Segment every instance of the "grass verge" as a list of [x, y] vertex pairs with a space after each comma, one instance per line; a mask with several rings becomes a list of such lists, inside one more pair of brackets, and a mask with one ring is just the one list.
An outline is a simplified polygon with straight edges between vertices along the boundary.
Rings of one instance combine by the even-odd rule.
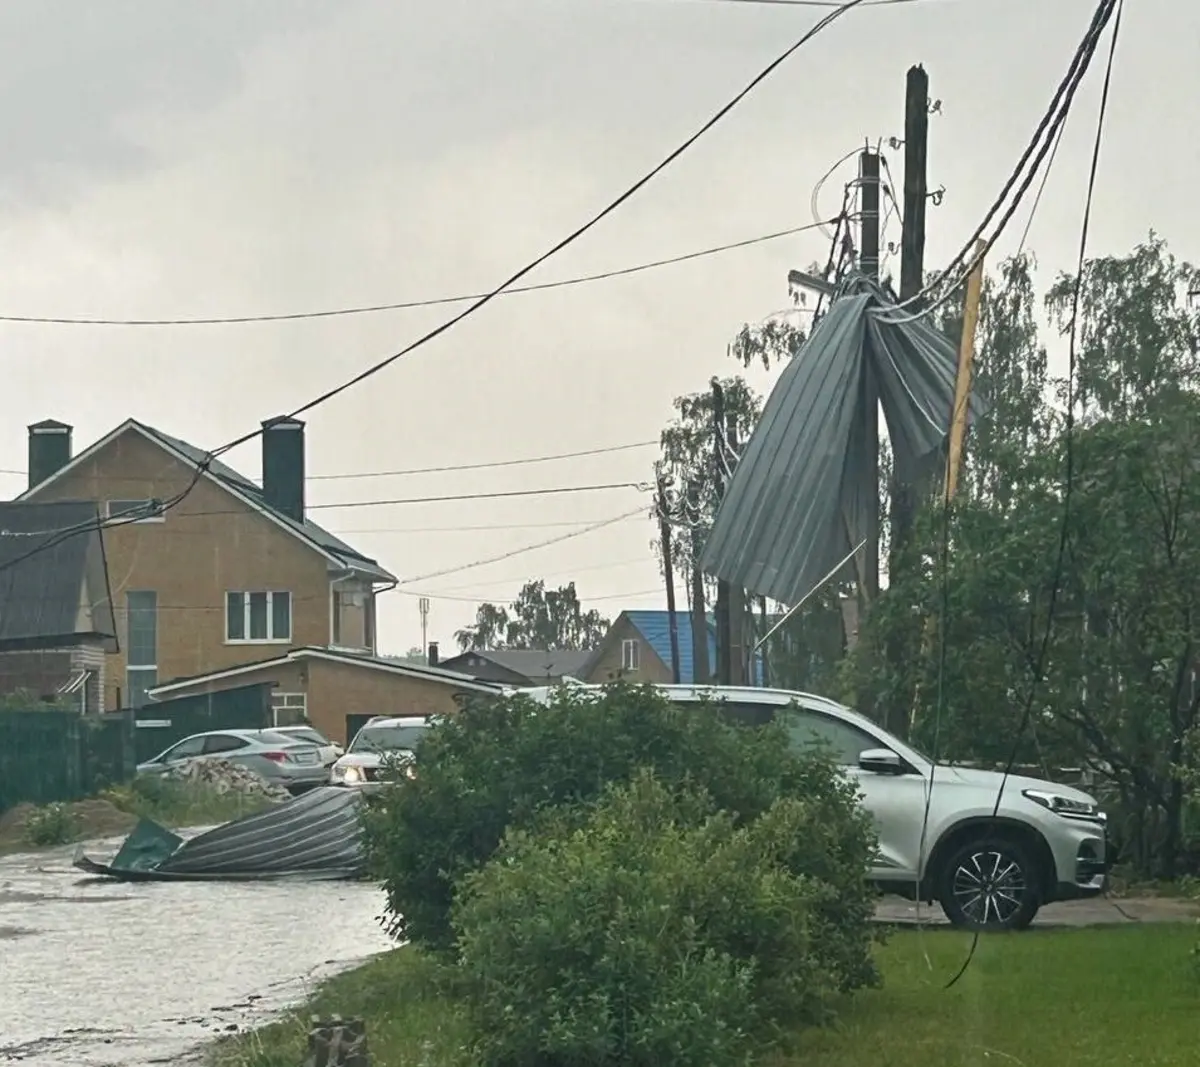
[[129, 832], [140, 818], [147, 818], [170, 828], [179, 828], [215, 825], [268, 808], [273, 802], [262, 797], [230, 792], [221, 792], [201, 784], [142, 777], [128, 784], [106, 790], [98, 796], [75, 802], [40, 805], [21, 805], [0, 814], [0, 855], [34, 849], [58, 846], [96, 838], [115, 836]]
[[[975, 1067], [984, 1064], [1036, 1067], [1097, 1067], [1126, 1062], [1146, 1067], [1182, 1067], [1196, 1063], [1197, 1020], [1200, 1016], [1200, 978], [1192, 955], [1200, 925], [1132, 925], [1106, 928], [1033, 930], [1022, 935], [981, 937], [974, 960], [961, 981], [948, 991], [943, 987], [963, 963], [971, 938], [954, 932], [901, 930], [879, 951], [885, 988], [861, 995], [846, 1005], [836, 1026], [799, 1035], [794, 1052], [767, 1062], [764, 1067]], [[374, 1067], [466, 1067], [466, 1030], [456, 1005], [435, 965], [414, 949], [402, 947], [325, 983], [302, 1009], [274, 1025], [219, 1042], [211, 1051], [211, 1067], [290, 1067], [303, 1062], [308, 1018], [313, 1014], [364, 1018]]]

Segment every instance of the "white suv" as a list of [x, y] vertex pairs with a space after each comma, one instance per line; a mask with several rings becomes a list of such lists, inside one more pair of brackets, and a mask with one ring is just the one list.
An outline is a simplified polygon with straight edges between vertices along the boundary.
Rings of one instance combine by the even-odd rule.
[[[669, 701], [683, 706], [718, 700], [729, 718], [753, 727], [782, 716], [795, 745], [824, 741], [858, 784], [864, 805], [874, 820], [879, 845], [871, 877], [884, 892], [941, 904], [951, 924], [983, 930], [1022, 929], [1030, 924], [1042, 904], [1102, 894], [1108, 866], [1105, 816], [1094, 798], [1070, 786], [1010, 775], [1001, 790], [1002, 773], [933, 764], [927, 757], [854, 711], [817, 695], [763, 688], [659, 686]], [[544, 687], [521, 691], [544, 703], [553, 690]]]

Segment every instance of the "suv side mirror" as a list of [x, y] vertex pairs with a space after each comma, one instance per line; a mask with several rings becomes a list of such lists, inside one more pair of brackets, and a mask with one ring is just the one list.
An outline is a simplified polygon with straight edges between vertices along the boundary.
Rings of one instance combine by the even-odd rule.
[[904, 773], [904, 762], [898, 754], [888, 748], [863, 750], [859, 756], [859, 766], [861, 770], [888, 775], [899, 775]]

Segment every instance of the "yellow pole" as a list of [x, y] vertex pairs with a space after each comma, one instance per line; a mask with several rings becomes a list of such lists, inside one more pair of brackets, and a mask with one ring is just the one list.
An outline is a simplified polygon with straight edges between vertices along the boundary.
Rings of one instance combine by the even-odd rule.
[[966, 431], [975, 341], [979, 315], [983, 276], [983, 263], [987, 244], [980, 239], [976, 244], [974, 266], [968, 278], [953, 407], [951, 417], [945, 489], [946, 502], [952, 499], [956, 490], [961, 466]]
[[[968, 417], [970, 391], [975, 341], [979, 316], [982, 289], [985, 242], [980, 240], [976, 243], [974, 264], [968, 278], [964, 309], [963, 325], [948, 439], [948, 452], [943, 502], [948, 506], [956, 491], [961, 468]], [[931, 615], [926, 621], [920, 662], [924, 663], [930, 654], [935, 633], [934, 619]], [[910, 712], [909, 731], [911, 736], [921, 695], [921, 686], [918, 678], [914, 691], [913, 705]]]

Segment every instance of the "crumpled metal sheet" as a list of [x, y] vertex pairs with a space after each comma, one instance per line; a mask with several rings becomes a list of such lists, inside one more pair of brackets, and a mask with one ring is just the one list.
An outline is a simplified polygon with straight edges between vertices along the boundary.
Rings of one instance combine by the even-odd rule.
[[[873, 370], [897, 468], [909, 477], [921, 476], [944, 462], [958, 358], [954, 344], [925, 319], [895, 324], [868, 312], [893, 304], [875, 284], [858, 275], [849, 279], [806, 343], [784, 369], [736, 466], [700, 559], [705, 572], [784, 604], [794, 604], [812, 590], [866, 535], [871, 466], [861, 388], [865, 368]], [[968, 418], [978, 418], [987, 406], [973, 390]]]

